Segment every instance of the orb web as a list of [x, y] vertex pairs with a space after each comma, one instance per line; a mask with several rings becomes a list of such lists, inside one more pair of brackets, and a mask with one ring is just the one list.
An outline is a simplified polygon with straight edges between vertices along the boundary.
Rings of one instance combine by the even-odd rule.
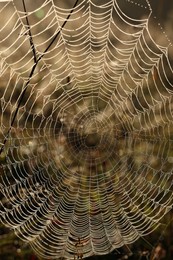
[[108, 1], [80, 0], [75, 3], [51, 0], [30, 2], [13, 0], [14, 1], [0, 1], [1, 24], [0, 43], [0, 76], [1, 80], [0, 101], [0, 189], [1, 195], [0, 218], [3, 223], [14, 230], [19, 237], [30, 244], [37, 254], [44, 258], [55, 259], [62, 257], [72, 260], [76, 250], [75, 245], [79, 237], [82, 241], [84, 257], [96, 254], [105, 254], [125, 244], [129, 244], [150, 233], [159, 226], [161, 219], [172, 207], [172, 172], [173, 166], [172, 145], [172, 95], [173, 91], [172, 72], [172, 45], [153, 15], [148, 1], [112, 0]]

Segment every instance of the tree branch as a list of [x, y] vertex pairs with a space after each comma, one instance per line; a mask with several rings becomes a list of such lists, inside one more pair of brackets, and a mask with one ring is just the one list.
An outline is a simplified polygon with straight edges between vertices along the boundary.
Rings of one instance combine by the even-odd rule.
[[79, 0], [76, 0], [76, 1], [71, 10], [69, 14], [59, 30], [50, 43], [44, 51], [42, 55], [37, 59], [36, 51], [35, 48], [34, 44], [30, 27], [29, 20], [27, 16], [26, 6], [25, 4], [25, 0], [22, 0], [24, 10], [26, 15], [26, 19], [28, 30], [29, 37], [30, 43], [32, 49], [34, 61], [34, 64], [28, 77], [28, 79], [25, 85], [20, 97], [15, 111], [11, 121], [10, 126], [6, 134], [2, 145], [0, 149], [0, 156], [4, 150], [5, 145], [8, 140], [10, 133], [14, 123], [20, 107], [22, 101], [26, 92], [28, 86], [31, 80], [37, 66], [43, 57], [51, 47], [59, 35], [61, 31], [64, 27], [72, 14], [75, 7], [76, 7]]
[[22, 0], [24, 11], [26, 16], [27, 30], [28, 28], [29, 39], [31, 47], [33, 53], [34, 63], [37, 63], [37, 58], [36, 51], [33, 40], [30, 26], [29, 21], [27, 14], [26, 6], [25, 4], [25, 0]]
[[79, 0], [76, 0], [75, 4], [74, 5], [66, 19], [62, 25], [60, 29], [54, 37], [50, 43], [44, 51], [42, 55], [38, 58], [38, 61], [40, 61], [50, 48], [55, 41], [59, 35], [62, 29], [63, 29], [71, 15], [72, 15], [74, 8], [76, 7]]

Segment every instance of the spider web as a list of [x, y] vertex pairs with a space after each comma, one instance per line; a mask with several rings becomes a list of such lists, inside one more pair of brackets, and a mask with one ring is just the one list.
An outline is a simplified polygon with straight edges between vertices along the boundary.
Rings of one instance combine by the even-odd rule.
[[79, 237], [82, 241], [84, 257], [96, 254], [104, 254], [149, 234], [159, 226], [164, 215], [171, 210], [173, 201], [172, 188], [173, 171], [172, 95], [173, 91], [171, 55], [172, 45], [165, 33], [153, 15], [148, 1], [113, 0], [109, 1], [80, 0], [73, 3], [49, 0], [30, 1], [0, 1], [0, 47], [0, 64], [1, 68], [0, 111], [0, 189], [1, 195], [0, 218], [3, 223], [14, 230], [21, 239], [28, 241], [34, 250], [42, 257], [52, 259], [59, 257], [71, 259], [76, 252], [75, 245]]

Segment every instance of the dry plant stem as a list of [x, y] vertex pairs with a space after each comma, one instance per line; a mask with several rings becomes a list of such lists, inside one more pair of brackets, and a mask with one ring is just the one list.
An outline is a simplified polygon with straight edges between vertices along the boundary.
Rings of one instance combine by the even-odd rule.
[[31, 48], [33, 53], [34, 65], [33, 65], [27, 81], [21, 94], [15, 111], [11, 121], [10, 126], [6, 134], [2, 145], [0, 149], [0, 156], [4, 150], [5, 145], [8, 139], [12, 128], [19, 110], [21, 103], [27, 90], [27, 88], [31, 80], [36, 68], [38, 64], [47, 52], [51, 47], [56, 40], [59, 35], [61, 31], [64, 27], [68, 21], [68, 20], [72, 14], [75, 7], [76, 7], [79, 0], [76, 0], [69, 14], [59, 30], [50, 43], [40, 56], [37, 59], [36, 51], [33, 40], [30, 26], [28, 17], [27, 16], [27, 12], [25, 2], [25, 0], [22, 0], [24, 11], [26, 16], [26, 20], [29, 38]]
[[36, 51], [33, 40], [30, 26], [29, 21], [27, 14], [26, 6], [25, 4], [25, 0], [22, 0], [24, 10], [26, 19], [27, 27], [28, 31], [27, 29], [27, 32], [29, 36], [30, 45], [32, 50], [33, 54], [34, 63], [36, 64], [37, 62], [37, 58]]

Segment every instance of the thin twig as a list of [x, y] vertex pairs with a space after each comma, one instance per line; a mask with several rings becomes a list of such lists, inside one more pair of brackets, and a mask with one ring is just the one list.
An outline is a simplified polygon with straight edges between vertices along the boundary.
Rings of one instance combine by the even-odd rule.
[[37, 64], [36, 62], [33, 66], [27, 81], [24, 87], [24, 90], [23, 90], [19, 99], [18, 104], [15, 111], [11, 121], [10, 126], [4, 139], [3, 144], [0, 149], [0, 156], [3, 151], [6, 143], [8, 141], [9, 135], [13, 126], [15, 120], [17, 115], [22, 101], [26, 92], [28, 86], [34, 73], [35, 69], [37, 65]]
[[0, 149], [0, 156], [4, 150], [5, 145], [8, 140], [10, 133], [14, 123], [19, 110], [21, 104], [27, 89], [30, 82], [37, 66], [40, 61], [50, 48], [57, 38], [69, 19], [71, 15], [79, 0], [76, 0], [76, 1], [69, 14], [59, 30], [50, 43], [39, 58], [37, 59], [36, 51], [35, 48], [34, 44], [30, 27], [29, 20], [27, 16], [26, 5], [25, 7], [25, 2], [26, 1], [22, 0], [24, 9], [26, 16], [26, 20], [27, 24], [30, 43], [32, 49], [34, 61], [34, 64], [28, 77], [28, 79], [26, 83], [19, 99], [18, 104], [15, 111], [11, 121], [10, 126], [6, 134], [2, 145]]
[[74, 5], [66, 19], [62, 25], [60, 29], [54, 37], [50, 43], [39, 58], [38, 57], [38, 61], [40, 61], [50, 48], [55, 41], [59, 35], [62, 29], [63, 29], [67, 22], [73, 12], [74, 8], [76, 7], [79, 0], [76, 0], [75, 4]]
[[33, 40], [30, 26], [29, 21], [27, 14], [26, 6], [25, 4], [25, 0], [22, 0], [24, 10], [26, 18], [27, 27], [28, 29], [29, 39], [31, 47], [33, 53], [34, 63], [37, 63], [37, 58], [36, 51]]

